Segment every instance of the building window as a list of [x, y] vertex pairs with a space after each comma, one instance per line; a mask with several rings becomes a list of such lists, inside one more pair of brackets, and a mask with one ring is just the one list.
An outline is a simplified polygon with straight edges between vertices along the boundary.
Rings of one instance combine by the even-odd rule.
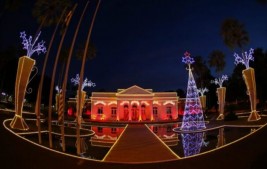
[[158, 107], [153, 107], [153, 115], [156, 116], [158, 115]]
[[111, 117], [116, 117], [116, 113], [117, 109], [116, 107], [111, 107]]
[[171, 112], [172, 107], [168, 107], [170, 106], [166, 107], [166, 114], [168, 119], [172, 119], [172, 110]]
[[103, 107], [98, 107], [98, 112], [97, 110], [98, 115], [103, 115]]
[[111, 133], [116, 133], [117, 132], [117, 128], [111, 128]]

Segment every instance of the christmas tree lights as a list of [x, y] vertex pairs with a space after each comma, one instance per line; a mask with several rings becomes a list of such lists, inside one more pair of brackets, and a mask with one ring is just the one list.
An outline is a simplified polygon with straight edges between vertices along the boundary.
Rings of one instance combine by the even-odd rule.
[[185, 105], [184, 114], [181, 128], [179, 129], [184, 130], [200, 130], [206, 128], [204, 120], [203, 113], [199, 96], [195, 81], [192, 73], [191, 64], [194, 63], [194, 59], [190, 57], [190, 53], [189, 52], [185, 52], [185, 57], [182, 58], [182, 62], [183, 62], [188, 65], [189, 76], [187, 88], [186, 102]]
[[203, 135], [204, 137], [204, 133], [202, 132], [198, 133], [185, 133], [181, 134], [182, 138], [183, 149], [184, 151], [184, 156], [186, 157], [194, 155], [199, 154], [203, 145], [206, 146], [209, 144], [205, 142], [204, 143]]
[[[40, 32], [33, 41], [32, 35], [31, 37], [30, 35], [28, 39], [27, 40], [25, 31], [22, 32], [20, 32], [20, 38], [22, 38], [23, 42], [22, 40], [23, 47], [24, 45], [23, 49], [27, 50], [27, 56], [30, 57], [31, 57], [33, 53], [37, 52], [38, 56], [41, 52], [45, 53], [46, 51], [46, 47], [44, 45], [45, 42], [42, 39], [42, 41], [37, 43], [37, 41], [41, 33], [41, 30]], [[37, 44], [37, 45], [34, 44], [38, 43]]]

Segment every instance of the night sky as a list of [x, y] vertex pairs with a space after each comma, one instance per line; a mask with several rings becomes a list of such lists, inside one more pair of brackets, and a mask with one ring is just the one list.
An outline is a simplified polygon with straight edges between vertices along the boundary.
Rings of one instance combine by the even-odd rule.
[[[92, 41], [97, 49], [97, 57], [87, 62], [86, 67], [86, 76], [98, 85], [92, 91], [103, 89], [110, 91], [114, 91], [119, 88], [127, 88], [133, 85], [138, 85], [144, 88], [151, 88], [155, 91], [175, 90], [180, 88], [185, 90], [187, 85], [187, 72], [181, 60], [185, 51], [189, 51], [192, 56], [201, 56], [206, 59], [213, 50], [220, 50], [224, 52], [226, 56], [226, 66], [223, 73], [230, 75], [234, 67], [234, 61], [233, 52], [228, 48], [224, 44], [220, 34], [220, 30], [223, 20], [230, 18], [234, 18], [245, 24], [245, 29], [249, 32], [250, 44], [244, 49], [255, 48], [260, 48], [267, 49], [267, 4], [263, 5], [254, 0], [227, 0], [223, 1], [205, 0], [197, 1], [189, 0], [102, 0], [96, 19], [92, 34]], [[1, 21], [1, 48], [13, 44], [20, 48], [19, 32], [25, 29], [27, 34], [34, 34], [38, 26], [31, 16], [31, 10], [32, 4], [29, 2], [23, 6], [26, 8], [19, 10], [20, 14], [10, 14]], [[89, 19], [93, 11], [88, 11], [77, 40], [84, 44], [84, 38], [87, 34]], [[70, 78], [80, 71], [79, 66], [82, 62], [74, 61], [71, 66]], [[74, 31], [72, 26], [67, 34], [68, 38], [66, 43], [70, 43]], [[84, 2], [80, 1], [76, 14], [80, 15]], [[45, 28], [40, 38], [46, 39], [45, 36], [51, 36]], [[91, 3], [92, 10], [96, 3]], [[75, 25], [75, 20], [71, 24]], [[45, 56], [41, 55], [38, 58]]]

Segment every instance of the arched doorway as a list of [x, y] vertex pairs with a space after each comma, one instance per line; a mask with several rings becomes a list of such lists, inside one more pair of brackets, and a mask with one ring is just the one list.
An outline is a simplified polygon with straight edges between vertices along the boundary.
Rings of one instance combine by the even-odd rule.
[[138, 121], [138, 114], [139, 116], [138, 111], [139, 111], [136, 104], [135, 103], [132, 107], [132, 120], [134, 121]]
[[146, 120], [146, 106], [145, 105], [141, 105], [141, 118], [142, 120]]
[[129, 109], [128, 105], [124, 105], [124, 118], [122, 118], [126, 121], [130, 120], [129, 119]]

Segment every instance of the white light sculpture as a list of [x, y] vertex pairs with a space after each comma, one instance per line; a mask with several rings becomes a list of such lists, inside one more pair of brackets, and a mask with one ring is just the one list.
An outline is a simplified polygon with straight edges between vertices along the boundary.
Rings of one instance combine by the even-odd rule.
[[255, 73], [253, 68], [249, 67], [249, 63], [250, 61], [254, 61], [254, 57], [253, 56], [254, 50], [251, 48], [249, 51], [249, 53], [245, 52], [243, 52], [241, 57], [236, 53], [234, 53], [235, 61], [235, 63], [236, 65], [240, 63], [244, 65], [245, 65], [246, 69], [242, 71], [242, 73], [247, 89], [247, 94], [248, 94], [250, 99], [251, 111], [248, 121], [255, 121], [261, 119], [261, 118], [256, 109], [256, 99], [257, 101], [256, 92], [256, 88]]
[[11, 128], [13, 128], [21, 130], [28, 130], [29, 128], [24, 120], [22, 116], [22, 113], [25, 96], [27, 86], [29, 83], [29, 78], [35, 64], [35, 60], [31, 58], [30, 58], [34, 52], [37, 52], [39, 55], [42, 51], [44, 53], [46, 52], [46, 48], [44, 45], [44, 41], [37, 43], [37, 41], [39, 37], [41, 32], [39, 33], [37, 37], [33, 40], [31, 35], [27, 40], [25, 31], [20, 33], [20, 38], [22, 38], [23, 49], [27, 49], [27, 55], [19, 58], [18, 66], [15, 85], [15, 111], [16, 113], [13, 119], [10, 124]]
[[[92, 82], [93, 81], [86, 79], [88, 78], [85, 78], [83, 83], [82, 84], [82, 90], [86, 87], [95, 87], [96, 85], [96, 84]], [[76, 77], [75, 78], [71, 78], [71, 82], [75, 84], [73, 85], [79, 85], [80, 78], [78, 73], [77, 75], [76, 73]]]
[[226, 87], [224, 87], [222, 86], [224, 81], [228, 80], [228, 76], [223, 74], [221, 78], [215, 78], [215, 80], [211, 80], [211, 83], [213, 83], [220, 86], [219, 87], [218, 89], [217, 87], [217, 93], [219, 108], [219, 117], [218, 115], [217, 120], [223, 120], [224, 118], [224, 111], [225, 99], [226, 91]]
[[[26, 37], [26, 35], [25, 31], [21, 32], [20, 33], [20, 38], [22, 38], [23, 42], [22, 40], [23, 47], [24, 45], [23, 49], [27, 50], [27, 56], [30, 57], [31, 57], [34, 52], [37, 52], [38, 56], [41, 52], [45, 53], [46, 51], [46, 47], [44, 45], [45, 42], [42, 39], [42, 41], [37, 43], [37, 41], [41, 33], [41, 30], [39, 33], [36, 38], [32, 41], [32, 36], [29, 36], [28, 40]], [[37, 44], [35, 47], [36, 42]]]
[[205, 110], [206, 106], [206, 95], [205, 97], [204, 93], [210, 91], [206, 88], [207, 87], [198, 89], [198, 93], [201, 94], [200, 99], [203, 111]]

